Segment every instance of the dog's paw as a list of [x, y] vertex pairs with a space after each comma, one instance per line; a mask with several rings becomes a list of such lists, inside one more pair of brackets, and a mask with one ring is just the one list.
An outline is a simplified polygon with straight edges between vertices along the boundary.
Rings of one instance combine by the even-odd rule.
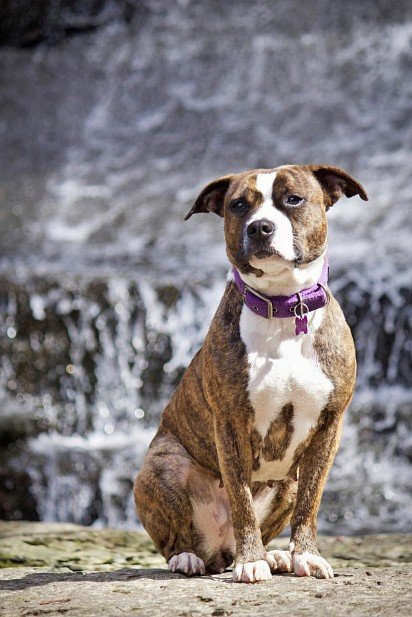
[[260, 560], [256, 561], [237, 564], [234, 569], [232, 577], [235, 582], [254, 583], [271, 579], [271, 572], [268, 563], [264, 560]]
[[174, 556], [168, 561], [168, 566], [171, 572], [176, 572], [185, 574], [188, 576], [192, 576], [205, 574], [205, 566], [203, 560], [196, 556], [194, 553], [184, 552]]
[[283, 573], [292, 571], [292, 559], [291, 555], [289, 551], [277, 550], [272, 550], [267, 552], [266, 557], [269, 566], [272, 573]]
[[329, 563], [322, 557], [308, 552], [299, 554], [295, 553], [292, 556], [293, 567], [294, 573], [298, 576], [313, 576], [317, 578], [322, 578], [326, 579], [333, 578], [334, 576], [333, 570]]

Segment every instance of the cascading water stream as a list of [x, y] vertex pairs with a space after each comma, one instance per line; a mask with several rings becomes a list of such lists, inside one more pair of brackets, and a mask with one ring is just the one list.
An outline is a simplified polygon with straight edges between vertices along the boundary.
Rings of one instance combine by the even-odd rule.
[[[116, 19], [99, 30], [64, 40], [57, 46], [42, 45], [29, 49], [1, 48], [0, 128], [5, 147], [0, 150], [0, 188], [4, 203], [0, 300], [0, 443], [0, 516], [34, 518], [126, 526], [137, 524], [131, 493], [132, 482], [162, 410], [185, 367], [200, 346], [224, 288], [227, 267], [221, 218], [200, 215], [183, 224], [183, 216], [206, 181], [228, 172], [292, 162], [325, 162], [346, 168], [366, 186], [371, 201], [341, 200], [330, 212], [331, 287], [339, 299], [355, 335], [359, 365], [358, 387], [346, 421], [341, 447], [323, 498], [320, 529], [331, 531], [406, 530], [411, 499], [407, 470], [412, 451], [410, 436], [411, 383], [410, 183], [412, 127], [408, 121], [412, 99], [407, 78], [411, 55], [412, 21], [395, 9], [392, 18], [371, 1], [366, 16], [357, 4], [315, 2], [170, 3], [166, 11], [157, 0], [148, 0], [129, 25]], [[300, 14], [305, 26], [298, 26], [294, 9]]]

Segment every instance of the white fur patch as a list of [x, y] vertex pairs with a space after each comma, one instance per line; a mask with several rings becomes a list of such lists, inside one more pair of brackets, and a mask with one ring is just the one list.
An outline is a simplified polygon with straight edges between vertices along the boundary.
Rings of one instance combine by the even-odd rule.
[[270, 567], [272, 573], [277, 572], [292, 572], [292, 559], [291, 555], [289, 551], [279, 550], [272, 550], [267, 552], [267, 559], [269, 563]]
[[249, 365], [249, 397], [255, 412], [255, 427], [264, 439], [272, 422], [287, 404], [293, 404], [293, 436], [282, 460], [268, 461], [261, 458], [260, 467], [252, 476], [254, 481], [280, 480], [285, 479], [292, 464], [296, 449], [307, 437], [311, 429], [316, 426], [320, 413], [325, 406], [333, 387], [332, 382], [327, 378], [317, 360], [313, 346], [314, 334], [321, 324], [325, 309], [319, 309], [308, 314], [308, 334], [296, 336], [294, 318], [275, 319], [269, 320], [256, 316], [244, 305], [240, 319], [240, 335], [246, 347]]
[[265, 201], [267, 200], [272, 201], [272, 196], [273, 184], [275, 179], [277, 175], [277, 172], [270, 172], [268, 173], [263, 173], [257, 174], [256, 181], [256, 189], [261, 192], [263, 196]]
[[292, 560], [293, 562], [293, 570], [297, 576], [315, 576], [318, 578], [323, 578], [328, 579], [334, 577], [333, 569], [327, 561], [323, 557], [306, 552], [302, 554], [293, 554]]
[[259, 526], [263, 525], [262, 524], [273, 509], [272, 505], [275, 495], [277, 491], [277, 488], [271, 488], [267, 487], [262, 491], [257, 493], [254, 498], [253, 503], [255, 513], [258, 520]]
[[275, 231], [270, 246], [274, 249], [286, 260], [293, 261], [296, 257], [293, 242], [293, 230], [288, 217], [274, 206], [272, 197], [273, 183], [276, 177], [276, 172], [270, 173], [261, 173], [257, 175], [256, 184], [256, 188], [263, 196], [263, 202], [258, 209], [248, 221], [250, 223], [256, 220], [267, 219], [274, 223], [275, 227]]
[[169, 560], [168, 565], [169, 569], [173, 572], [177, 572], [185, 574], [189, 576], [200, 575], [205, 574], [205, 566], [203, 561], [193, 553], [185, 552], [175, 555]]
[[271, 574], [269, 564], [264, 560], [260, 560], [253, 562], [248, 562], [243, 564], [239, 564], [235, 566], [232, 577], [235, 582], [254, 583], [271, 579]]

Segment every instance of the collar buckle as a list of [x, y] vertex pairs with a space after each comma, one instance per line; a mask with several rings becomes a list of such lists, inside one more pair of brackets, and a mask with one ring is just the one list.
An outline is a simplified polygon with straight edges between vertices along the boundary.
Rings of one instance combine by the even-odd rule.
[[[253, 290], [244, 283], [243, 296], [244, 302], [246, 305], [246, 293], [248, 292], [252, 297], [254, 296], [258, 298], [266, 303], [267, 313], [266, 318], [269, 319], [273, 318], [274, 314], [277, 310], [273, 305], [271, 301], [266, 297]], [[252, 310], [258, 313], [258, 307], [253, 305], [252, 306]]]

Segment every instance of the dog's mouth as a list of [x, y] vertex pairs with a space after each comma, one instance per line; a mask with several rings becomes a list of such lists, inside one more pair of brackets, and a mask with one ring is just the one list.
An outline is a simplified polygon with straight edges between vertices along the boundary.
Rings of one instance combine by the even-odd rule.
[[247, 251], [238, 253], [235, 261], [236, 267], [240, 269], [243, 272], [254, 272], [257, 276], [261, 276], [266, 272], [280, 271], [278, 269], [288, 269], [294, 267], [294, 262], [286, 259], [279, 251], [272, 247], [259, 245], [251, 249], [249, 246]]
[[275, 255], [279, 257], [282, 257], [279, 252], [272, 248], [263, 248], [265, 249], [260, 249], [254, 252], [250, 257], [255, 257], [258, 259], [262, 259]]
[[286, 261], [284, 255], [276, 249], [272, 247], [268, 246], [260, 246], [251, 251], [250, 250], [248, 257], [249, 261], [253, 259], [254, 260], [256, 259], [261, 261], [272, 257], [274, 261], [280, 261], [278, 260]]
[[248, 262], [251, 267], [262, 271], [262, 273], [277, 272], [284, 269], [289, 269], [294, 267], [294, 262], [286, 259], [280, 252], [273, 248], [260, 248], [254, 251], [249, 256]]

